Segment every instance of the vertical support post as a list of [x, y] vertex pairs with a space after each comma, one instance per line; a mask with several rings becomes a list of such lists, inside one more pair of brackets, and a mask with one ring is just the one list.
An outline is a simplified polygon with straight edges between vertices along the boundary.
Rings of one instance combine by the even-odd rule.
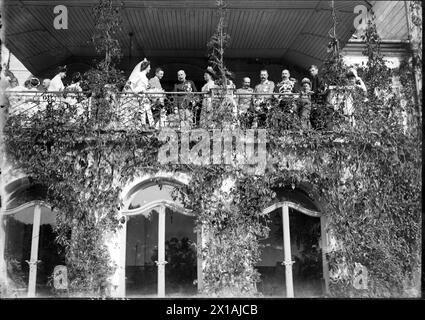
[[34, 210], [34, 216], [32, 234], [31, 250], [30, 261], [26, 261], [29, 265], [29, 278], [28, 293], [28, 297], [35, 297], [36, 293], [37, 266], [38, 260], [39, 233], [40, 229], [41, 211], [40, 205], [36, 203]]
[[125, 220], [123, 224], [122, 228], [120, 232], [120, 257], [119, 259], [120, 263], [119, 268], [122, 270], [119, 270], [119, 280], [117, 294], [120, 297], [125, 297], [126, 293], [126, 258], [127, 236], [127, 225], [128, 217], [124, 216]]
[[165, 264], [167, 263], [165, 260], [165, 206], [161, 205], [159, 208], [158, 227], [158, 259], [157, 263], [158, 267], [158, 297], [165, 297]]
[[[3, 202], [0, 206], [0, 285], [2, 284], [8, 287], [7, 270], [5, 258], [5, 249], [6, 233], [4, 220], [5, 218]], [[2, 180], [0, 177], [0, 188], [3, 188]], [[0, 201], [3, 201], [4, 196], [0, 196]], [[1, 192], [0, 192], [1, 195], [3, 193]], [[0, 174], [1, 176], [1, 171]]]
[[197, 286], [198, 292], [201, 292], [203, 288], [203, 269], [202, 260], [203, 262], [202, 255], [202, 250], [203, 246], [202, 239], [202, 229], [197, 231]]
[[[6, 96], [1, 88], [0, 93], [0, 285], [8, 286], [7, 270], [4, 252], [5, 254], [5, 248], [6, 232], [4, 222], [5, 215], [4, 210], [6, 209], [5, 204], [6, 194], [5, 189], [6, 181], [5, 177], [6, 171], [6, 155], [5, 151], [3, 130], [4, 130], [6, 110]], [[10, 60], [10, 52], [6, 48], [4, 44], [5, 36], [5, 27], [0, 27], [0, 49], [3, 53], [7, 52], [8, 57]], [[7, 63], [4, 55], [0, 54], [0, 62], [3, 67], [6, 62], [9, 69], [8, 60]], [[0, 1], [0, 15], [4, 18], [4, 1]], [[1, 82], [5, 81], [4, 73], [5, 69], [0, 76]]]
[[322, 258], [323, 276], [325, 287], [325, 294], [328, 295], [329, 293], [329, 267], [326, 255], [328, 252], [328, 244], [327, 237], [328, 239], [326, 228], [327, 230], [327, 221], [325, 216], [321, 215], [320, 220], [321, 227], [322, 251]]
[[293, 298], [294, 296], [293, 280], [292, 269], [292, 265], [293, 263], [291, 253], [290, 233], [289, 218], [289, 207], [285, 204], [282, 208], [282, 214], [283, 232], [284, 258], [285, 260], [283, 264], [285, 265], [285, 272], [286, 278], [285, 276], [286, 286], [286, 298]]

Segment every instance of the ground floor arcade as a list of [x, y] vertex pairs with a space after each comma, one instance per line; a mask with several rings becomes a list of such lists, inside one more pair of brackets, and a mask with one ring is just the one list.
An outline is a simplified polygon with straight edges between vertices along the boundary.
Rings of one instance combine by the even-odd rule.
[[[176, 178], [169, 175], [158, 180], [148, 176], [139, 179], [124, 189], [124, 208], [120, 211], [122, 226], [116, 233], [105, 236], [116, 271], [111, 280], [111, 296], [124, 297], [199, 296], [203, 285], [203, 267], [206, 261], [201, 250], [209, 234], [197, 225], [195, 216], [183, 206], [179, 200], [172, 197], [173, 184], [188, 182], [187, 177]], [[270, 231], [268, 237], [260, 240], [262, 247], [261, 259], [256, 266], [261, 278], [256, 285], [258, 293], [266, 297], [323, 297], [328, 292], [329, 274], [326, 258], [328, 238], [325, 231], [325, 219], [313, 202], [300, 190], [296, 189], [292, 191], [278, 190], [278, 199], [263, 211], [270, 216], [268, 224]], [[47, 203], [39, 201], [34, 188], [13, 193], [2, 216], [6, 240], [2, 249], [6, 261], [8, 287], [13, 288], [14, 296], [43, 297], [66, 293], [67, 279], [63, 249], [55, 243], [55, 223], [57, 212], [51, 210]]]

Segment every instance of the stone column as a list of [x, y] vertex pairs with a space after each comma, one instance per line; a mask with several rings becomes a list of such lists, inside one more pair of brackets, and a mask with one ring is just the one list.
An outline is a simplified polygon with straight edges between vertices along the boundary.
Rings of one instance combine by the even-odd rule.
[[111, 262], [116, 265], [115, 273], [111, 276], [110, 280], [111, 284], [111, 290], [110, 295], [113, 297], [121, 298], [125, 297], [125, 271], [126, 243], [126, 228], [127, 220], [124, 215], [121, 220], [121, 226], [117, 229], [115, 233], [110, 233], [105, 236], [106, 242], [109, 252], [111, 258]]

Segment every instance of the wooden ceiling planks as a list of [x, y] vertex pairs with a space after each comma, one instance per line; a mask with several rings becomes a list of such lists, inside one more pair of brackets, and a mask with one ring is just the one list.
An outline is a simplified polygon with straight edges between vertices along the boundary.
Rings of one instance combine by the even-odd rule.
[[[228, 0], [228, 31], [231, 36], [231, 43], [225, 55], [237, 58], [262, 58], [292, 59], [293, 63], [304, 66], [305, 59], [311, 59], [318, 63], [324, 56], [331, 22], [330, 1], [276, 1], [264, 0], [250, 1]], [[141, 1], [130, 1], [125, 1], [122, 13], [125, 22], [119, 36], [124, 54], [128, 54], [130, 45], [128, 32], [134, 32], [132, 48], [142, 48], [145, 53], [153, 53], [163, 57], [205, 57], [207, 52], [206, 44], [215, 30], [218, 19], [215, 8], [215, 1], [211, 0], [183, 1], [179, 0]], [[18, 51], [17, 58], [25, 57], [31, 60], [30, 55], [42, 53], [49, 48], [65, 47], [68, 51], [62, 55], [87, 56], [96, 55], [90, 42], [93, 26], [91, 7], [98, 0], [67, 1], [69, 17], [69, 30], [54, 30], [53, 25], [53, 5], [62, 4], [58, 1], [9, 0], [9, 19], [17, 21], [17, 26], [11, 29], [10, 48]], [[350, 38], [353, 27], [352, 22], [354, 6], [365, 1], [335, 1], [342, 18], [338, 31], [342, 44]], [[12, 34], [19, 32], [30, 32], [31, 26], [27, 20], [36, 18], [41, 24], [38, 28], [47, 30], [49, 35], [33, 37], [38, 41], [24, 41]], [[32, 11], [35, 18], [28, 15], [25, 19], [20, 18], [19, 13], [22, 4]]]

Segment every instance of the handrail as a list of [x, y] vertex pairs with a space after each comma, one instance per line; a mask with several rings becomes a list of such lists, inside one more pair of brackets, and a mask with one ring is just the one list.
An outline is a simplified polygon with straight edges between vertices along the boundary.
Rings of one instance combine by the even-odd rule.
[[[50, 94], [63, 95], [84, 95], [87, 93], [83, 91], [65, 91], [67, 90], [61, 91], [9, 91], [8, 92], [6, 88], [5, 94], [14, 95], [18, 93], [21, 94], [30, 95], [28, 96], [34, 95], [34, 96]], [[114, 92], [114, 94], [123, 95], [141, 95], [145, 94], [148, 95], [153, 94], [157, 95], [162, 94], [186, 95], [191, 94], [201, 95], [210, 94], [212, 91], [197, 91], [185, 92], [181, 91], [177, 92], [173, 91], [146, 91], [144, 92], [138, 92], [140, 93], [132, 92]], [[234, 95], [244, 95], [242, 96], [251, 95], [277, 95], [296, 96], [300, 94], [300, 92], [283, 93], [277, 92], [262, 93], [260, 92], [237, 92], [232, 90], [228, 90]]]
[[[152, 129], [157, 130], [164, 127], [179, 128], [194, 128], [199, 127], [208, 128], [224, 126], [262, 128], [272, 121], [279, 132], [286, 128], [309, 129], [313, 124], [299, 111], [305, 108], [311, 108], [310, 113], [321, 109], [317, 107], [325, 104], [312, 101], [303, 101], [302, 96], [303, 92], [298, 93], [278, 92], [217, 92], [212, 91], [188, 92], [147, 91], [142, 93], [126, 92], [105, 92], [104, 98], [108, 100], [109, 107], [100, 107], [94, 103], [96, 98], [80, 91], [9, 91], [10, 103], [9, 116], [22, 122], [23, 127], [30, 126], [30, 118], [34, 116], [38, 119], [44, 115], [52, 119], [57, 116], [61, 118], [61, 126], [78, 127], [80, 123], [90, 123], [99, 119], [102, 128], [125, 130], [131, 128], [144, 131]], [[326, 102], [326, 110], [333, 106], [334, 110], [338, 110], [345, 116], [349, 118], [343, 120], [354, 126], [354, 118], [350, 113], [352, 101], [343, 101], [346, 105], [342, 111], [339, 100]], [[320, 120], [316, 121], [319, 129], [328, 124], [327, 112], [318, 112]], [[288, 115], [280, 120], [279, 115], [273, 112], [280, 112]], [[12, 97], [16, 99], [14, 103]]]

